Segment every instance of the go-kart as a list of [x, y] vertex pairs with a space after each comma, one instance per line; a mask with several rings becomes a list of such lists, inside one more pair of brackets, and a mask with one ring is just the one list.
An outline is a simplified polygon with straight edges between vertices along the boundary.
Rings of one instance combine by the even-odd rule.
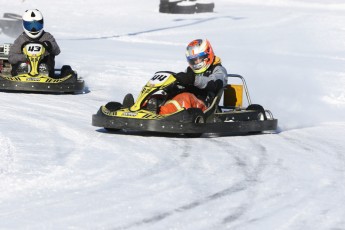
[[[236, 78], [241, 80], [243, 84], [229, 85], [219, 91], [206, 111], [195, 108], [191, 108], [187, 109], [183, 108], [174, 113], [166, 115], [157, 114], [156, 109], [150, 109], [149, 99], [157, 95], [163, 95], [163, 99], [160, 99], [159, 105], [163, 105], [167, 100], [171, 99], [170, 92], [178, 90], [183, 90], [184, 87], [177, 82], [173, 72], [161, 71], [156, 73], [146, 84], [141, 91], [136, 101], [130, 99], [129, 94], [126, 95], [122, 103], [118, 102], [110, 102], [105, 105], [101, 106], [97, 113], [92, 116], [92, 125], [105, 128], [107, 130], [144, 131], [185, 134], [192, 137], [196, 137], [200, 136], [204, 133], [223, 133], [231, 135], [233, 134], [256, 133], [266, 131], [275, 131], [277, 128], [277, 121], [269, 110], [265, 110], [261, 105], [256, 104], [252, 104], [244, 78], [236, 74], [228, 74], [227, 77], [232, 79]], [[245, 92], [248, 102], [248, 106], [244, 108], [242, 98], [243, 91]], [[220, 105], [221, 98], [223, 98], [223, 105]]]
[[45, 69], [39, 68], [45, 52], [45, 46], [38, 42], [34, 43], [28, 43], [23, 46], [23, 53], [26, 55], [28, 64], [26, 68], [13, 77], [11, 73], [12, 67], [8, 61], [8, 57], [11, 44], [5, 44], [0, 47], [0, 91], [21, 91], [38, 92], [61, 93], [79, 93], [83, 91], [84, 87], [84, 80], [80, 77], [77, 74], [69, 65], [65, 65], [60, 69], [54, 69], [54, 76], [49, 76], [49, 72]]

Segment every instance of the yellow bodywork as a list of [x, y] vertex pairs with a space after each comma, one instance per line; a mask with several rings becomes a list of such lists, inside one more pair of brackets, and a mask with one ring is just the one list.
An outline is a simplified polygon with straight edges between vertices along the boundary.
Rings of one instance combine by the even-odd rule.
[[160, 90], [168, 86], [174, 82], [175, 80], [175, 79], [171, 74], [168, 79], [164, 81], [160, 82], [154, 81], [156, 82], [152, 82], [152, 80], [151, 80], [144, 86], [137, 99], [133, 106], [129, 109], [132, 111], [136, 111], [140, 110], [142, 104], [146, 97], [150, 94], [155, 91]]
[[145, 119], [149, 120], [150, 119], [160, 119], [165, 117], [165, 116], [153, 113], [153, 112], [145, 110], [133, 111], [132, 111], [128, 108], [118, 109], [120, 110], [112, 111], [108, 110], [105, 106], [102, 106], [101, 109], [104, 114], [108, 116], [113, 116], [126, 118]]
[[1, 77], [5, 79], [10, 81], [25, 82], [30, 82], [49, 83], [60, 83], [65, 81], [71, 77], [73, 75], [71, 74], [70, 74], [62, 78], [57, 79], [49, 77], [50, 76], [44, 75], [40, 75], [32, 76], [28, 74], [19, 74], [21, 75], [13, 76], [9, 76], [11, 75], [5, 76], [7, 75], [1, 75]]
[[25, 73], [14, 76], [13, 77], [10, 73], [6, 74], [1, 74], [1, 77], [5, 79], [10, 81], [21, 82], [26, 82], [31, 83], [35, 82], [40, 83], [60, 83], [65, 81], [70, 78], [73, 74], [70, 74], [62, 78], [57, 79], [49, 77], [48, 75], [40, 74], [38, 71], [38, 66], [40, 62], [40, 60], [44, 57], [45, 49], [43, 45], [36, 43], [30, 43], [32, 44], [28, 44], [24, 47], [23, 48], [23, 52], [27, 57], [30, 62], [30, 64], [31, 68], [30, 73]]
[[[148, 110], [142, 109], [142, 105], [148, 101], [149, 95], [151, 95], [158, 91], [163, 89], [169, 86], [176, 81], [173, 75], [169, 73], [157, 72], [147, 83], [143, 88], [134, 104], [129, 108], [122, 108], [115, 111], [111, 111], [106, 108], [106, 106], [102, 106], [101, 109], [102, 113], [108, 116], [112, 116], [126, 118], [140, 119], [155, 120], [164, 118], [173, 114], [164, 115], [160, 115]], [[172, 114], [177, 113], [185, 109], [183, 108]]]
[[45, 47], [40, 44], [29, 44], [24, 47], [23, 48], [23, 53], [26, 55], [30, 62], [31, 66], [31, 70], [29, 74], [32, 76], [38, 75], [38, 68], [39, 62], [43, 57], [44, 52], [45, 54]]

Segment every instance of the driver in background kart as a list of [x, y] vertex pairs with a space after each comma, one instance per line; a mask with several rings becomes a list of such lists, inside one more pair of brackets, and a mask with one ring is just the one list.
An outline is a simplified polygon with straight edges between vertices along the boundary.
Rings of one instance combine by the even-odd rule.
[[198, 108], [204, 111], [210, 106], [214, 98], [219, 90], [227, 85], [227, 71], [221, 64], [221, 60], [214, 53], [210, 43], [207, 39], [196, 39], [189, 43], [186, 49], [186, 56], [189, 66], [185, 72], [177, 73], [175, 77], [179, 83], [185, 86], [185, 90], [175, 96], [160, 107], [159, 114], [168, 114], [173, 113], [184, 107], [185, 109], [192, 108]]
[[26, 43], [33, 42], [42, 43], [46, 50], [38, 68], [39, 73], [43, 73], [49, 74], [50, 78], [54, 76], [55, 56], [60, 53], [60, 49], [54, 37], [50, 33], [43, 30], [44, 26], [43, 15], [39, 10], [35, 9], [25, 11], [22, 17], [23, 21], [23, 27], [24, 31], [14, 42], [10, 49], [8, 61], [12, 66], [12, 70], [11, 72], [12, 76], [18, 75], [18, 73], [25, 73], [29, 72], [29, 64], [27, 58], [23, 53], [23, 47]]

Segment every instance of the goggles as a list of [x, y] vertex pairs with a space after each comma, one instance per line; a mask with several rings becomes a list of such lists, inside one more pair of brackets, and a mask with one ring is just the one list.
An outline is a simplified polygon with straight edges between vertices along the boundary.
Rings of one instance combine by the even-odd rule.
[[42, 20], [36, 21], [23, 21], [23, 25], [25, 29], [31, 32], [35, 32], [39, 31], [43, 29], [43, 18]]
[[198, 64], [203, 61], [207, 58], [208, 58], [208, 54], [206, 52], [202, 52], [196, 55], [189, 56], [188, 55], [187, 60], [190, 65], [194, 65]]

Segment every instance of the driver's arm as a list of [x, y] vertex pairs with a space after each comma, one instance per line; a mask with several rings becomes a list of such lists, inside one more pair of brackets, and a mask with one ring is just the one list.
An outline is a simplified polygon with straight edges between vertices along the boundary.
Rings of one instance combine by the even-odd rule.
[[16, 39], [10, 49], [9, 54], [8, 60], [10, 64], [15, 64], [19, 62], [25, 62], [27, 59], [25, 55], [23, 54], [22, 49], [22, 45], [26, 42], [21, 35]]
[[214, 91], [216, 92], [221, 88], [227, 85], [227, 73], [226, 69], [222, 66], [216, 66], [213, 71], [209, 76], [204, 76], [201, 74], [197, 76], [195, 81], [193, 85], [201, 89], [205, 89], [210, 91]]

